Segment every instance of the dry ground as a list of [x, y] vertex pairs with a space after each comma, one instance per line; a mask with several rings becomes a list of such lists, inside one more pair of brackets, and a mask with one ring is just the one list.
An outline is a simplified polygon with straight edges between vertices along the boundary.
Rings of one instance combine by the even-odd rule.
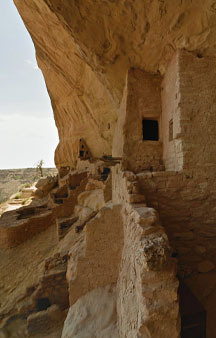
[[[43, 232], [14, 248], [5, 250], [0, 249], [0, 325], [4, 322], [6, 317], [12, 315], [16, 307], [17, 301], [26, 292], [26, 288], [30, 287], [38, 281], [41, 275], [44, 260], [48, 257], [52, 255], [56, 248], [57, 242], [56, 226], [53, 225]], [[0, 337], [11, 337], [10, 335], [3, 335], [0, 330]]]

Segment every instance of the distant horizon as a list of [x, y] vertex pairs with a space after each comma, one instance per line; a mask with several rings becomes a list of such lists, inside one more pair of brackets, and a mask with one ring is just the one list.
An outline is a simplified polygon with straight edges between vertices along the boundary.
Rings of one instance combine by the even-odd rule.
[[[33, 169], [37, 170], [37, 168], [35, 167], [25, 167], [21, 168], [0, 168], [0, 171], [7, 170], [20, 170], [29, 169]], [[57, 169], [55, 166], [53, 167], [43, 167], [43, 169]]]
[[42, 73], [38, 67], [35, 56], [35, 51], [33, 43], [29, 34], [12, 0], [0, 1], [0, 11], [2, 15], [0, 23], [0, 40], [1, 44], [0, 63], [0, 85], [1, 89], [0, 94], [0, 169], [4, 170], [9, 169], [33, 168], [35, 163], [42, 159], [44, 160], [44, 165], [51, 168], [55, 167], [54, 158], [54, 154], [58, 141], [58, 133], [56, 128], [50, 100]]

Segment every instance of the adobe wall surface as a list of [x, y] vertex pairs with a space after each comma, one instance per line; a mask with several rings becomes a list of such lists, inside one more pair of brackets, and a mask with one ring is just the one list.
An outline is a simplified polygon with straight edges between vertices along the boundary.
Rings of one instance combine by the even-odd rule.
[[109, 284], [116, 284], [118, 278], [120, 262], [123, 244], [123, 226], [121, 216], [121, 205], [116, 205], [108, 204], [103, 208], [102, 208], [95, 218], [88, 222], [85, 229], [85, 238], [83, 242], [83, 250], [81, 247], [77, 246], [72, 247], [69, 254], [70, 258], [67, 273], [67, 278], [69, 286], [70, 305], [72, 306], [78, 299], [90, 291], [96, 288], [103, 287]]
[[167, 237], [163, 228], [160, 223], [157, 212], [152, 208], [146, 206], [144, 195], [140, 195], [138, 189], [138, 182], [135, 174], [128, 171], [123, 172], [120, 166], [116, 166], [112, 171], [113, 183], [113, 201], [122, 204], [122, 214], [124, 225], [124, 244], [117, 286], [117, 303], [118, 325], [120, 337], [124, 338], [147, 337], [157, 338], [162, 337], [179, 337], [180, 323], [178, 315], [178, 294], [177, 296], [178, 282], [176, 276], [176, 263], [175, 259], [171, 258], [171, 251]]
[[208, 171], [200, 171], [195, 169], [190, 171], [174, 172], [164, 172], [142, 173], [137, 175], [141, 190], [145, 194], [147, 205], [155, 208], [158, 212], [162, 223], [168, 235], [173, 251], [174, 256], [178, 258], [178, 273], [186, 282], [205, 308], [207, 312], [207, 337], [211, 338], [216, 335], [215, 320], [215, 313], [216, 309], [215, 302], [216, 292], [213, 286], [216, 282], [216, 261], [215, 256], [216, 244], [215, 246], [216, 232], [215, 226], [216, 220], [215, 209], [216, 197], [215, 168]]
[[1, 218], [0, 225], [0, 248], [10, 248], [16, 246], [43, 231], [53, 224], [54, 220], [53, 216], [51, 211], [46, 211], [42, 214], [36, 215], [26, 220], [18, 220], [18, 214], [14, 211], [9, 211], [4, 214]]
[[[216, 61], [214, 57], [201, 57], [183, 50], [181, 50], [176, 53], [168, 67], [161, 85], [161, 78], [138, 69], [130, 69], [127, 74], [126, 83], [113, 142], [113, 156], [122, 157], [124, 167], [135, 172], [140, 172], [146, 170], [163, 170], [163, 162], [167, 170], [181, 171], [183, 169], [192, 169], [195, 167], [209, 167], [215, 165], [215, 151], [214, 140], [216, 133], [215, 121], [216, 81]], [[143, 119], [157, 120], [159, 124], [159, 141], [148, 141], [143, 139], [142, 123]]]
[[[177, 170], [199, 168], [208, 168], [216, 164], [215, 154], [216, 148], [215, 144], [216, 126], [215, 120], [216, 112], [215, 104], [216, 100], [216, 61], [215, 57], [202, 57], [198, 55], [182, 50], [177, 52], [167, 69], [163, 82], [162, 101], [162, 123], [163, 145], [163, 155], [165, 166], [167, 170]], [[170, 122], [174, 125], [170, 129]], [[170, 140], [170, 133], [172, 136]]]
[[185, 51], [181, 51], [179, 57], [179, 76], [180, 86], [181, 104], [180, 108], [181, 117], [182, 151], [184, 155], [183, 168], [186, 169], [195, 167], [208, 169], [210, 167], [216, 165], [216, 159], [215, 155], [216, 149], [215, 141], [216, 131], [216, 108], [215, 104], [216, 100], [216, 58], [208, 56], [203, 57], [191, 54]]
[[178, 171], [182, 169], [183, 165], [182, 141], [181, 136], [183, 136], [181, 133], [181, 104], [180, 106], [181, 98], [180, 94], [179, 73], [179, 53], [176, 54], [171, 61], [166, 71], [162, 84], [161, 92], [162, 108], [162, 116], [161, 120], [162, 128], [163, 150], [163, 159], [166, 170], [171, 170]]
[[[121, 157], [124, 167], [135, 172], [152, 169], [159, 170], [162, 168], [162, 140], [160, 128], [161, 108], [161, 91], [160, 93], [161, 80], [160, 76], [150, 74], [138, 69], [129, 69], [127, 76], [125, 89], [121, 105], [113, 142], [113, 157]], [[144, 119], [150, 119], [157, 120], [159, 124], [159, 141], [143, 141], [142, 120]]]

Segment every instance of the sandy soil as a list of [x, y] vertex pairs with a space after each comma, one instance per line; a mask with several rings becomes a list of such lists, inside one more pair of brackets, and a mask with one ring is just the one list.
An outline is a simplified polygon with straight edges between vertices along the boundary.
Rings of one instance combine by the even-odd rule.
[[19, 299], [25, 292], [27, 287], [29, 287], [36, 283], [40, 277], [44, 260], [48, 257], [52, 255], [57, 245], [58, 240], [57, 239], [56, 226], [54, 225], [43, 232], [14, 248], [5, 250], [0, 249], [0, 319], [2, 316], [7, 316], [7, 313], [13, 313], [17, 299]]

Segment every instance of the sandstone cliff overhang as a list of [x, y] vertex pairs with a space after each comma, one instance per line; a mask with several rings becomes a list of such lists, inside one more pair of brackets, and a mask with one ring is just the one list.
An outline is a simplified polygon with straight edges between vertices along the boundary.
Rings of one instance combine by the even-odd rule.
[[195, 52], [199, 55], [211, 55], [215, 53], [216, 39], [216, 4], [212, 1], [195, 0], [189, 1], [171, 0], [137, 1], [127, 0], [121, 1], [81, 0], [77, 1], [73, 0], [14, 0], [16, 5], [32, 38], [35, 45], [38, 63], [43, 73], [51, 99], [60, 140], [56, 153], [55, 160], [58, 167], [65, 165], [75, 164], [77, 157], [77, 144], [79, 139], [84, 137], [93, 155], [99, 157], [103, 154], [112, 154], [112, 139], [125, 82], [127, 70], [132, 67], [139, 68], [151, 73], [164, 74], [171, 59], [177, 49], [184, 49]]

